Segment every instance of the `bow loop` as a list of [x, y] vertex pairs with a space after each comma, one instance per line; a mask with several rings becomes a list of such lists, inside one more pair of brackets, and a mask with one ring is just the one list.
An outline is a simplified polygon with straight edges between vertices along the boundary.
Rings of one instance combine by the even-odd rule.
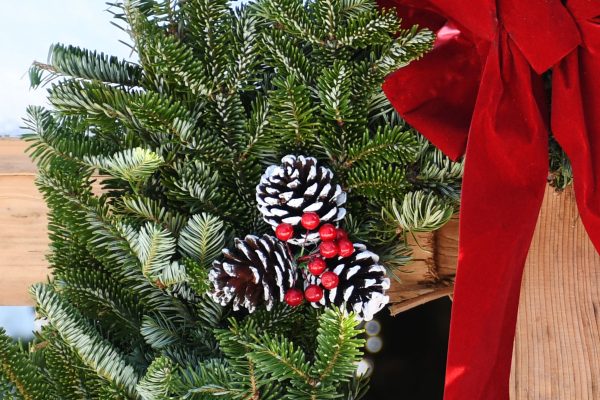
[[567, 3], [567, 7], [575, 19], [579, 22], [587, 21], [590, 22], [600, 24], [600, 1], [594, 0], [572, 0]]
[[563, 6], [560, 0], [500, 0], [498, 7], [499, 18], [504, 27], [532, 67], [539, 74], [545, 72], [572, 51], [581, 41], [576, 24], [568, 10]]

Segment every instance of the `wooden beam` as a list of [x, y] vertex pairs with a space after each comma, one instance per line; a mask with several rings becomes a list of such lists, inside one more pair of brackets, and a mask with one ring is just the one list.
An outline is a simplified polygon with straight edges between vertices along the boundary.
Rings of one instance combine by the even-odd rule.
[[511, 380], [511, 399], [524, 400], [600, 400], [600, 258], [584, 229], [579, 216], [572, 187], [559, 194], [548, 187], [525, 268], [521, 292]]

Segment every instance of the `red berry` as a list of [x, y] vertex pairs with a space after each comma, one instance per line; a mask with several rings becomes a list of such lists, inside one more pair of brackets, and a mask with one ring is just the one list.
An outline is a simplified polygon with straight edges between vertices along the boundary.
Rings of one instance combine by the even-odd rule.
[[287, 304], [293, 307], [295, 307], [299, 305], [303, 302], [304, 296], [301, 290], [293, 288], [291, 288], [285, 293], [284, 300]]
[[319, 250], [321, 255], [325, 258], [331, 258], [335, 257], [338, 253], [339, 249], [337, 243], [333, 241], [323, 241], [320, 245]]
[[323, 291], [320, 286], [314, 285], [309, 285], [305, 290], [304, 294], [306, 298], [309, 302], [317, 302], [321, 300], [323, 296]]
[[339, 251], [339, 255], [342, 257], [348, 257], [354, 253], [354, 246], [352, 242], [346, 239], [343, 239], [338, 242]]
[[292, 225], [287, 223], [281, 223], [276, 227], [276, 231], [275, 232], [278, 239], [285, 242], [292, 238], [292, 237], [294, 233], [294, 229]]
[[302, 226], [308, 230], [312, 230], [316, 228], [319, 224], [320, 223], [320, 219], [317, 213], [313, 212], [307, 212], [302, 215], [301, 222]]
[[326, 271], [321, 277], [321, 283], [324, 288], [329, 290], [333, 289], [337, 287], [339, 282], [339, 278], [338, 275], [331, 271]]
[[337, 239], [340, 240], [344, 239], [348, 239], [348, 235], [346, 231], [345, 230], [341, 228], [337, 228]]
[[337, 231], [335, 226], [331, 224], [327, 223], [328, 224], [324, 224], [319, 230], [319, 233], [321, 240], [327, 240], [325, 241], [335, 240], [337, 236]]
[[326, 268], [327, 266], [325, 262], [322, 258], [316, 258], [314, 259], [308, 263], [308, 268], [311, 274], [317, 276], [321, 275]]

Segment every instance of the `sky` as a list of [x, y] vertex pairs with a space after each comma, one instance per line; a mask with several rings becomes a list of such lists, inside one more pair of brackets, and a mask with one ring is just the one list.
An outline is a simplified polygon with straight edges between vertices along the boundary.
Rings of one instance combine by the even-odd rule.
[[44, 105], [45, 89], [30, 90], [27, 72], [33, 61], [47, 62], [48, 49], [52, 43], [70, 44], [100, 51], [123, 58], [129, 58], [129, 49], [118, 40], [128, 40], [126, 34], [110, 24], [112, 17], [104, 0], [2, 0], [2, 12], [4, 16], [0, 25], [0, 74], [0, 136], [18, 135], [25, 109], [29, 104]]
[[2, 4], [3, 21], [0, 25], [0, 86], [0, 136], [18, 134], [25, 108], [30, 104], [44, 105], [45, 88], [30, 91], [27, 71], [34, 60], [43, 62], [47, 61], [48, 50], [51, 44], [56, 43], [71, 44], [103, 51], [116, 56], [127, 58], [130, 50], [118, 40], [127, 40], [126, 34], [110, 24], [111, 17], [104, 0], [4, 0]]

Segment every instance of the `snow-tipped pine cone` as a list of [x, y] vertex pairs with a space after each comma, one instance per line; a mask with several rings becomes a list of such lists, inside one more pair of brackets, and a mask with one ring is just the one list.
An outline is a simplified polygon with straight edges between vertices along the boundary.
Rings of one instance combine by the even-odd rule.
[[289, 255], [283, 243], [271, 236], [264, 234], [261, 238], [251, 235], [247, 235], [244, 240], [236, 239], [234, 249], [223, 249], [224, 257], [222, 261], [216, 259], [209, 273], [209, 280], [213, 289], [208, 293], [215, 301], [224, 306], [233, 301], [233, 310], [244, 308], [251, 312], [255, 311], [256, 307], [265, 304], [269, 311], [277, 301], [282, 301], [287, 290], [294, 285], [297, 275], [297, 267]]
[[335, 223], [345, 216], [346, 210], [341, 207], [346, 201], [346, 193], [342, 191], [341, 187], [333, 182], [333, 172], [329, 169], [319, 165], [315, 158], [302, 156], [287, 155], [282, 160], [282, 165], [270, 166], [263, 175], [257, 189], [256, 197], [259, 209], [265, 221], [275, 229], [281, 223], [288, 223], [294, 227], [294, 237], [288, 241], [293, 244], [310, 243], [317, 241], [319, 237], [317, 232], [319, 227], [309, 233], [305, 239], [306, 231], [300, 224], [302, 215], [307, 212], [315, 212], [319, 216], [321, 225], [327, 223]]
[[[354, 244], [355, 252], [349, 257], [337, 257], [326, 259], [327, 269], [337, 274], [339, 278], [338, 286], [331, 290], [324, 290], [324, 295], [320, 302], [311, 304], [315, 307], [334, 305], [341, 308], [345, 307], [349, 312], [353, 310], [359, 320], [368, 321], [390, 301], [386, 293], [390, 286], [390, 280], [386, 275], [386, 269], [379, 263], [379, 256], [367, 250], [363, 244]], [[305, 282], [305, 286], [312, 284], [320, 285], [320, 278], [310, 274]]]

